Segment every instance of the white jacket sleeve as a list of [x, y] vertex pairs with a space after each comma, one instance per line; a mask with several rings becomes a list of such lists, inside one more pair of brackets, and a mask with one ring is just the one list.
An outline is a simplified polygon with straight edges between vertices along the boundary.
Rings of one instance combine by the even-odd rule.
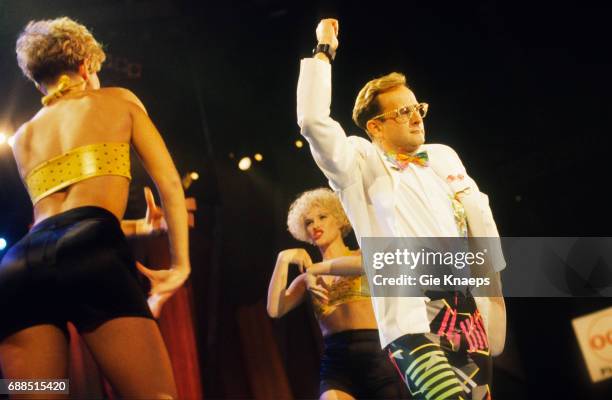
[[297, 115], [301, 133], [309, 143], [311, 152], [316, 163], [328, 179], [335, 190], [341, 190], [347, 187], [358, 179], [358, 152], [353, 143], [347, 137], [340, 124], [330, 117], [331, 91], [331, 65], [323, 61], [313, 58], [306, 58], [301, 61], [301, 65], [297, 91]]

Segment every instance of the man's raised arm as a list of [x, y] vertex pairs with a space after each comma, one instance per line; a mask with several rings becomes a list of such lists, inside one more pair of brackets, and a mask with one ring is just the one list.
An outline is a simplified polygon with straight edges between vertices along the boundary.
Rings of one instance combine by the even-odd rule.
[[331, 67], [330, 63], [338, 47], [337, 35], [338, 31], [338, 21], [333, 19], [324, 19], [319, 24], [316, 30], [318, 42], [317, 51], [313, 57], [302, 60], [297, 92], [297, 108], [298, 124], [301, 129], [301, 133], [307, 140], [316, 163], [330, 181], [334, 189], [343, 189], [352, 183], [355, 178], [357, 152], [340, 125], [330, 117], [331, 91]]

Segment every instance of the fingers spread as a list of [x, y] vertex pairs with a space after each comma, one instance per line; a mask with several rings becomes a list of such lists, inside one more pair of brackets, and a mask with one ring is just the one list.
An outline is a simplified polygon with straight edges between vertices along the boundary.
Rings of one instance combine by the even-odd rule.
[[171, 294], [178, 290], [183, 284], [185, 280], [183, 279], [174, 278], [170, 277], [165, 279], [162, 281], [153, 285], [151, 292], [153, 294]]
[[155, 318], [159, 318], [163, 305], [168, 301], [172, 294], [154, 294], [149, 297], [147, 301], [150, 309], [152, 313]]
[[140, 263], [141, 262], [136, 261], [136, 266], [139, 271], [143, 274], [148, 277], [152, 277], [153, 276], [155, 271], [149, 269]]

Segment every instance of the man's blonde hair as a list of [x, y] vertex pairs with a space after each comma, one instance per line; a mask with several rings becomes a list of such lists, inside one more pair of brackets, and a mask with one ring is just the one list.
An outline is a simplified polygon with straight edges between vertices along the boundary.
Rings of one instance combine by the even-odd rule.
[[16, 45], [17, 61], [24, 75], [35, 83], [44, 83], [52, 81], [64, 72], [78, 72], [80, 66], [87, 58], [88, 62], [89, 73], [98, 72], [106, 57], [101, 45], [95, 39], [86, 27], [67, 17], [49, 20], [30, 21], [18, 38]]
[[375, 116], [381, 113], [380, 105], [377, 99], [378, 95], [399, 86], [406, 86], [406, 77], [402, 74], [397, 72], [393, 72], [389, 74], [369, 81], [360, 91], [356, 99], [352, 114], [353, 120], [357, 125], [369, 134], [366, 127], [368, 121]]

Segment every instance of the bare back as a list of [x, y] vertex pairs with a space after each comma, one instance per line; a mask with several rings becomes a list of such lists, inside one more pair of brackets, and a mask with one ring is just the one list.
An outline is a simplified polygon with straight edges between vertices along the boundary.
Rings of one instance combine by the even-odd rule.
[[[87, 90], [68, 94], [50, 105], [41, 109], [31, 120], [22, 126], [17, 134], [13, 149], [21, 177], [24, 179], [33, 168], [45, 161], [81, 146], [105, 142], [130, 143], [132, 137], [133, 121], [131, 110], [132, 104], [128, 101], [125, 89], [115, 88], [105, 88], [97, 90]], [[39, 201], [34, 207], [35, 224], [51, 216], [73, 208], [88, 205], [98, 206], [109, 210], [120, 220], [123, 216], [127, 201], [130, 181], [124, 177], [108, 175], [90, 178], [76, 183]]]

